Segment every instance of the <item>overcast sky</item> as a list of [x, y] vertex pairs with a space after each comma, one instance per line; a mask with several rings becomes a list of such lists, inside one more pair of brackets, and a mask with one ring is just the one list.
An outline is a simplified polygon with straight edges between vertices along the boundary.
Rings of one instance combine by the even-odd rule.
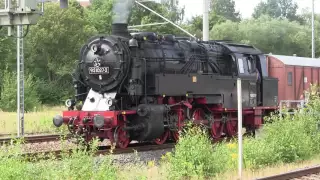
[[[181, 6], [185, 6], [185, 18], [189, 18], [195, 15], [199, 15], [202, 14], [202, 5], [203, 0], [179, 0], [180, 7]], [[236, 10], [238, 10], [241, 14], [243, 18], [250, 18], [254, 10], [254, 8], [259, 2], [264, 0], [235, 0], [236, 6]], [[299, 8], [299, 13], [302, 8], [310, 8], [311, 10], [311, 4], [312, 0], [296, 0], [294, 1], [298, 2]], [[320, 0], [315, 0], [315, 11], [320, 14]]]

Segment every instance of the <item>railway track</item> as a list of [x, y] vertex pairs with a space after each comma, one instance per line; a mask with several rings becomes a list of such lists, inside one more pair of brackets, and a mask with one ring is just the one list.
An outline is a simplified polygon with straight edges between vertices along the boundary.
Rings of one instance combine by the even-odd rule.
[[[26, 136], [24, 138], [24, 142], [27, 143], [38, 143], [43, 142], [56, 141], [60, 140], [61, 135], [57, 134], [53, 134], [55, 135], [42, 135]], [[14, 138], [0, 138], [0, 144], [4, 144], [3, 143], [7, 144], [13, 141], [14, 140], [16, 139]], [[66, 137], [67, 139], [71, 137], [71, 135], [66, 135]], [[18, 137], [17, 139], [19, 139]]]
[[317, 166], [315, 166], [306, 168], [293, 171], [292, 171], [285, 173], [272, 176], [256, 179], [259, 180], [319, 180], [320, 178], [320, 165]]
[[[48, 131], [47, 132], [43, 132], [33, 133], [25, 133], [24, 136], [28, 136], [41, 135], [49, 135], [53, 133]], [[16, 133], [0, 133], [0, 137], [2, 138], [13, 137], [11, 136], [16, 136]]]
[[[135, 151], [140, 152], [158, 150], [174, 148], [175, 143], [171, 143], [160, 145], [148, 144], [141, 143], [137, 144], [133, 144], [129, 145], [129, 147], [125, 149], [122, 149], [116, 148], [111, 151], [111, 146], [107, 146], [102, 148], [104, 149], [99, 149], [95, 154], [96, 156], [110, 154], [117, 154], [134, 153]], [[30, 161], [37, 161], [41, 159], [44, 160], [49, 159], [53, 155], [56, 159], [60, 159], [61, 158], [63, 153], [68, 153], [66, 154], [71, 155], [74, 149], [70, 149], [63, 151], [64, 150], [45, 151], [37, 152], [25, 153], [21, 154], [21, 156]]]

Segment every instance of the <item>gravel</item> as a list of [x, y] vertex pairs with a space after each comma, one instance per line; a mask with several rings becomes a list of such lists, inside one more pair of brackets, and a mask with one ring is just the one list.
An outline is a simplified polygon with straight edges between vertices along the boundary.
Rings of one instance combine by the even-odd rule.
[[313, 174], [306, 176], [305, 176], [298, 178], [294, 178], [291, 180], [319, 180], [320, 178], [320, 173], [318, 174]]
[[150, 161], [155, 161], [156, 164], [158, 164], [160, 159], [164, 155], [168, 152], [172, 152], [172, 151], [171, 147], [170, 149], [165, 149], [150, 151], [146, 151], [134, 153], [121, 154], [113, 155], [111, 156], [113, 160], [113, 163], [119, 165], [137, 164], [142, 163], [147, 163]]

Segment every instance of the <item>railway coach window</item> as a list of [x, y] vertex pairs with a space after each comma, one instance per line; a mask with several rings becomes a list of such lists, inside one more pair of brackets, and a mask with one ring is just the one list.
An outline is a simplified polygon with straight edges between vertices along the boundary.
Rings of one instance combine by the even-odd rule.
[[292, 86], [292, 72], [288, 72], [287, 77], [287, 82], [288, 80], [287, 84], [288, 82], [288, 86]]

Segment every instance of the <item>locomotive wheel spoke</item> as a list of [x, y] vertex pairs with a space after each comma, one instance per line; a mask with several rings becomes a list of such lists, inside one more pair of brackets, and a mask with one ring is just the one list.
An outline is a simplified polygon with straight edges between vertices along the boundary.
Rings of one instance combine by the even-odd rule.
[[175, 141], [177, 142], [179, 139], [179, 131], [172, 131], [171, 133], [172, 137], [174, 140]]
[[193, 113], [192, 118], [196, 121], [200, 121], [205, 120], [205, 115], [204, 111], [200, 108], [197, 108]]
[[169, 130], [165, 130], [165, 131], [161, 136], [161, 137], [155, 139], [154, 142], [159, 145], [163, 144], [164, 143], [165, 143], [168, 138], [170, 131]]
[[115, 131], [114, 136], [115, 142], [116, 140], [116, 146], [123, 149], [128, 147], [127, 146], [129, 145], [130, 141], [130, 139], [127, 133], [127, 132], [122, 129], [124, 127], [122, 126], [118, 126]]
[[171, 131], [172, 138], [177, 142], [179, 139], [179, 132], [182, 128], [184, 125], [183, 120], [184, 122], [184, 113], [181, 111], [176, 112], [177, 114], [177, 126], [178, 130]]
[[211, 124], [211, 128], [210, 132], [212, 137], [213, 138], [217, 139], [221, 137], [224, 129], [224, 126], [222, 121], [215, 121]]
[[226, 126], [227, 134], [232, 137], [236, 135], [237, 133], [237, 120], [230, 120], [226, 121]]

